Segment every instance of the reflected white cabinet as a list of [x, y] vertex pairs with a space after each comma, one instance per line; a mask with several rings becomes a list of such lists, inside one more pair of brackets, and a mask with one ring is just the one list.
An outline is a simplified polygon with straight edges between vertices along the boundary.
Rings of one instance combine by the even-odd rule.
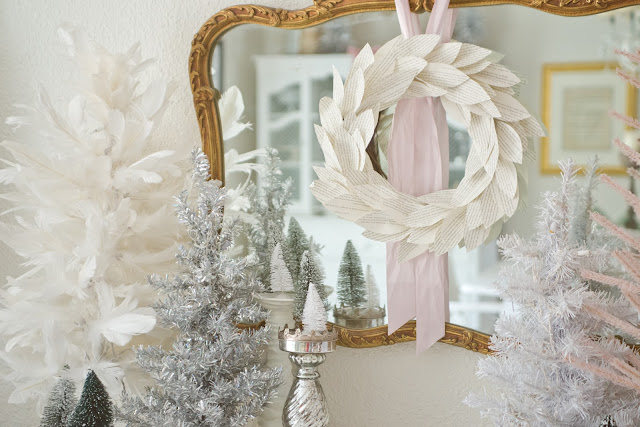
[[321, 213], [323, 208], [314, 198], [308, 188], [316, 176], [311, 166], [323, 164], [324, 157], [315, 135], [314, 124], [319, 123], [318, 105], [321, 98], [327, 96], [332, 97], [333, 77], [332, 66], [336, 68], [343, 78], [348, 74], [352, 61], [351, 54], [310, 54], [308, 55], [259, 55], [254, 57], [256, 68], [256, 95], [257, 103], [256, 126], [258, 147], [272, 147], [277, 149], [280, 155], [283, 175], [293, 177], [292, 204], [289, 212], [294, 215], [305, 214], [309, 215]]

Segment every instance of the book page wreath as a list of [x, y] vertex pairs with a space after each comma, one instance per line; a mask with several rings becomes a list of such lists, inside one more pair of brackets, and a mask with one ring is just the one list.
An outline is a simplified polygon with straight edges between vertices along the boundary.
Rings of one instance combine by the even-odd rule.
[[[519, 205], [525, 184], [524, 157], [532, 155], [527, 143], [527, 137], [545, 135], [540, 125], [514, 97], [514, 88], [521, 80], [505, 67], [497, 63], [499, 58], [490, 50], [466, 43], [452, 42], [440, 44], [438, 34], [424, 34], [405, 39], [401, 35], [385, 43], [374, 55], [368, 44], [357, 55], [345, 82], [334, 68], [333, 98], [322, 98], [319, 107], [321, 126], [315, 125], [316, 134], [325, 158], [325, 167], [314, 167], [318, 177], [311, 185], [312, 194], [330, 211], [365, 228], [364, 237], [383, 242], [401, 242], [398, 257], [399, 262], [407, 261], [428, 250], [441, 255], [457, 245], [464, 245], [469, 250], [498, 236], [504, 222], [513, 215]], [[465, 168], [465, 175], [457, 188], [444, 190], [417, 197], [400, 192], [375, 170], [365, 150], [375, 131], [379, 112], [397, 103], [401, 98], [440, 97], [448, 114], [467, 124], [472, 143]]]

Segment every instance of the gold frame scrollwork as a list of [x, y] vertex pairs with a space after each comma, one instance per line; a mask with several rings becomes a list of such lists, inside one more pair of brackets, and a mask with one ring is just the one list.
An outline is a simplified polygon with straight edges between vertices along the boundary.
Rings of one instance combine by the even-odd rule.
[[[350, 329], [335, 325], [332, 327], [338, 331], [338, 345], [355, 348], [368, 348], [394, 344], [404, 342], [415, 341], [416, 337], [416, 322], [413, 320], [408, 322], [393, 333], [389, 335], [387, 325], [369, 329]], [[492, 352], [489, 347], [490, 341], [490, 336], [484, 333], [473, 330], [462, 326], [446, 323], [445, 326], [445, 336], [438, 341], [448, 344], [484, 354], [491, 354]]]
[[[211, 65], [211, 54], [218, 39], [233, 27], [244, 24], [255, 24], [286, 29], [299, 29], [314, 26], [339, 17], [357, 13], [395, 10], [394, 0], [314, 0], [314, 5], [298, 10], [287, 10], [255, 5], [243, 5], [233, 6], [216, 13], [206, 21], [194, 37], [189, 58], [189, 76], [197, 118], [200, 128], [203, 149], [211, 161], [213, 178], [223, 180], [224, 174], [224, 157], [222, 152], [220, 119], [216, 108], [220, 93], [212, 84], [210, 73]], [[450, 7], [464, 7], [507, 4], [521, 5], [564, 16], [581, 16], [599, 13], [633, 5], [640, 4], [640, 0], [450, 0]], [[409, 0], [411, 11], [419, 13], [431, 10], [433, 0]]]
[[[339, 17], [358, 13], [396, 10], [394, 0], [314, 0], [313, 5], [297, 10], [288, 10], [255, 5], [236, 5], [220, 11], [208, 19], [194, 36], [189, 59], [189, 78], [204, 151], [211, 161], [212, 177], [224, 181], [224, 166], [223, 143], [219, 113], [217, 108], [220, 92], [213, 86], [210, 73], [212, 52], [221, 36], [234, 27], [245, 24], [255, 24], [286, 29], [301, 29], [317, 25]], [[565, 16], [584, 16], [633, 5], [640, 4], [640, 0], [450, 0], [450, 8], [510, 4], [526, 6], [550, 13]], [[367, 348], [415, 340], [415, 321], [411, 321], [389, 336], [387, 326], [370, 329], [350, 329], [334, 325], [339, 334], [338, 345], [356, 348]], [[439, 341], [485, 354], [490, 354], [489, 335], [460, 326], [447, 323], [445, 327], [445, 336]], [[433, 0], [408, 0], [412, 11], [418, 13], [432, 10]]]

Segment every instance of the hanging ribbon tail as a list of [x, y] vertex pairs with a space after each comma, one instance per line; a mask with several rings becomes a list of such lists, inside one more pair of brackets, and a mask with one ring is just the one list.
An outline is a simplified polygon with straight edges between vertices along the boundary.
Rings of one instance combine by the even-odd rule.
[[416, 282], [413, 269], [404, 264], [397, 263], [399, 243], [387, 243], [387, 294], [388, 334], [391, 334], [401, 327], [408, 321], [416, 317]]
[[409, 8], [409, 4], [407, 0], [395, 0], [395, 4], [400, 26], [401, 32], [406, 39], [421, 33], [420, 25], [418, 15], [411, 13]]
[[[399, 191], [418, 196], [441, 190], [448, 186], [449, 164], [448, 129], [445, 111], [439, 98], [403, 99], [396, 106], [388, 150], [389, 182]], [[397, 257], [401, 243], [388, 243], [387, 248], [387, 271], [389, 335], [415, 316], [417, 323], [417, 353], [423, 352], [444, 336], [446, 322], [449, 318], [448, 295], [449, 291], [447, 255], [436, 256], [432, 253], [425, 253], [403, 264], [398, 264]], [[441, 34], [441, 42], [448, 42], [452, 35], [456, 13], [448, 8], [449, 0], [436, 1], [427, 26], [427, 33]], [[395, 0], [402, 33], [407, 38], [417, 34], [417, 15], [410, 13], [407, 0]]]

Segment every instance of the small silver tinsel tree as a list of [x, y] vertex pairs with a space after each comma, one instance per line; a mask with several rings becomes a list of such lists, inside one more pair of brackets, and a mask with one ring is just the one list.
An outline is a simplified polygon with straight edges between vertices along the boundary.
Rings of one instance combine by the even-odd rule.
[[467, 403], [480, 409], [483, 415], [498, 425], [541, 426], [598, 426], [611, 415], [618, 426], [640, 425], [639, 401], [637, 396], [622, 387], [576, 367], [570, 360], [598, 360], [597, 337], [611, 333], [605, 322], [594, 320], [583, 307], [590, 306], [627, 318], [634, 315], [627, 303], [609, 292], [594, 287], [580, 277], [580, 271], [586, 268], [600, 272], [615, 269], [610, 252], [611, 239], [605, 239], [603, 233], [594, 231], [588, 217], [580, 211], [590, 209], [591, 190], [595, 168], [591, 172], [587, 191], [577, 191], [575, 180], [576, 169], [571, 161], [561, 165], [563, 172], [560, 192], [544, 194], [536, 233], [529, 241], [515, 235], [503, 236], [497, 243], [509, 266], [503, 269], [496, 285], [501, 297], [514, 303], [515, 314], [503, 314], [496, 323], [496, 334], [491, 339], [491, 348], [496, 354], [480, 360], [477, 373], [496, 385], [495, 393], [482, 396], [474, 395], [467, 398]]
[[41, 419], [40, 427], [65, 427], [68, 419], [76, 404], [76, 396], [75, 398], [76, 388], [75, 383], [70, 379], [65, 376], [63, 376], [57, 380], [49, 397]]
[[292, 178], [283, 179], [282, 173], [279, 167], [280, 161], [277, 150], [268, 147], [267, 152], [265, 170], [259, 178], [259, 183], [251, 185], [247, 191], [250, 204], [250, 214], [256, 219], [255, 223], [247, 225], [249, 229], [247, 235], [251, 254], [257, 259], [256, 270], [259, 278], [268, 290], [271, 290], [269, 269], [271, 257], [275, 246], [279, 243], [285, 242], [286, 238], [284, 233], [285, 225], [284, 217], [290, 201]]
[[326, 309], [328, 309], [328, 300], [323, 286], [325, 277], [321, 267], [318, 263], [317, 259], [312, 252], [305, 250], [302, 255], [300, 265], [299, 279], [294, 284], [294, 311], [293, 315], [294, 319], [300, 320], [302, 316], [310, 283], [314, 283], [317, 290]]
[[360, 258], [351, 240], [348, 240], [345, 247], [339, 269], [337, 284], [338, 300], [343, 306], [350, 307], [359, 307], [365, 304], [367, 299], [367, 290], [366, 286]]
[[183, 192], [177, 199], [178, 221], [186, 226], [191, 243], [188, 247], [181, 247], [177, 256], [183, 272], [171, 278], [152, 276], [149, 283], [166, 295], [165, 299], [154, 306], [161, 323], [179, 331], [171, 350], [156, 346], [137, 349], [137, 361], [158, 383], [143, 397], [124, 396], [121, 416], [132, 426], [241, 426], [256, 416], [275, 394], [280, 382], [280, 369], [263, 369], [260, 364], [264, 346], [268, 339], [268, 328], [240, 329], [236, 326], [241, 322], [261, 322], [268, 314], [254, 303], [252, 294], [263, 290], [261, 283], [253, 276], [254, 266], [248, 258], [231, 258], [225, 253], [232, 245], [237, 228], [235, 223], [225, 223], [222, 212], [225, 192], [217, 181], [207, 181], [209, 166], [205, 156], [199, 150], [193, 154], [195, 167], [193, 179], [197, 195], [194, 205], [190, 205], [187, 192]]

